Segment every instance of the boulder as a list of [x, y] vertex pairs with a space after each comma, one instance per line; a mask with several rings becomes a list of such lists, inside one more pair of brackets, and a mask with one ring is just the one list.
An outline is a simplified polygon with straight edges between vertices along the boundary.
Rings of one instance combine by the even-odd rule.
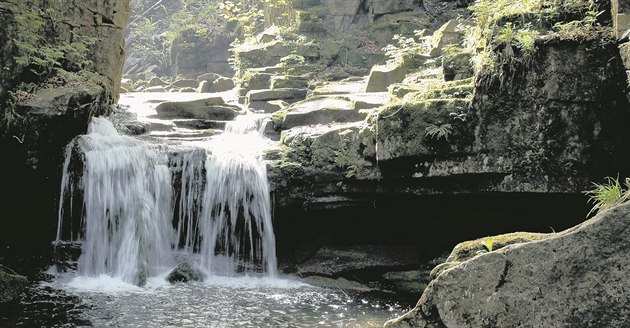
[[239, 108], [235, 106], [227, 105], [222, 97], [212, 97], [208, 98], [190, 101], [174, 102], [164, 102], [158, 105], [156, 109], [159, 117], [169, 117], [192, 118], [215, 120], [232, 120], [238, 113]]
[[387, 322], [385, 327], [626, 327], [630, 314], [630, 281], [624, 268], [630, 267], [630, 244], [627, 232], [630, 222], [630, 203], [626, 203], [605, 211], [583, 223], [546, 239], [507, 246], [501, 249], [476, 256], [439, 274], [427, 287], [415, 308], [401, 317]]
[[220, 77], [211, 84], [210, 91], [213, 92], [221, 92], [230, 90], [234, 88], [235, 86], [234, 82], [232, 79], [224, 77]]
[[26, 277], [19, 275], [12, 270], [0, 264], [0, 304], [18, 299], [20, 295], [26, 286], [28, 282]]
[[171, 283], [180, 282], [199, 281], [203, 281], [206, 276], [200, 268], [193, 264], [186, 262], [179, 265], [167, 276], [167, 280]]
[[354, 122], [364, 120], [367, 114], [353, 109], [351, 101], [345, 99], [333, 98], [327, 98], [325, 97], [312, 100], [308, 100], [295, 104], [289, 108], [283, 123], [283, 129], [289, 129], [296, 126], [319, 124]]
[[327, 8], [334, 25], [334, 30], [338, 31], [348, 29], [354, 20], [354, 19], [357, 14], [362, 3], [362, 0], [331, 0], [327, 2]]
[[432, 47], [429, 54], [432, 57], [437, 57], [443, 55], [443, 48], [450, 45], [457, 45], [461, 41], [468, 23], [460, 20], [451, 20], [445, 24], [433, 34], [431, 44]]
[[170, 85], [159, 77], [152, 77], [148, 82], [146, 86], [148, 87], [161, 86], [165, 86]]
[[124, 78], [126, 79], [124, 79], [121, 80], [121, 88], [123, 88], [127, 90], [133, 90], [134, 88], [134, 84], [133, 80]]
[[196, 91], [199, 93], [206, 93], [210, 92], [211, 84], [209, 81], [203, 80], [199, 83], [199, 84]]
[[429, 277], [428, 272], [421, 270], [410, 270], [408, 271], [402, 271], [388, 272], [383, 274], [383, 278], [396, 292], [409, 295], [421, 295], [423, 290], [425, 289], [429, 281], [428, 280]]
[[272, 73], [268, 73], [254, 72], [250, 69], [245, 75], [241, 83], [241, 87], [245, 90], [254, 90], [269, 89], [271, 85], [270, 82], [273, 75]]
[[220, 75], [215, 73], [204, 73], [206, 74], [199, 75], [196, 80], [199, 82], [207, 81], [208, 82], [212, 83], [223, 76]]
[[283, 100], [292, 101], [299, 100], [305, 98], [307, 94], [308, 89], [282, 88], [280, 89], [252, 90], [247, 93], [247, 96], [250, 102], [255, 101], [279, 100]]
[[198, 85], [198, 81], [194, 79], [181, 79], [174, 82], [169, 85], [170, 87], [183, 88], [196, 88]]
[[152, 87], [148, 87], [144, 89], [143, 88], [143, 92], [166, 92], [170, 91], [168, 90], [163, 86], [150, 86]]
[[195, 88], [189, 87], [185, 87], [180, 89], [179, 88], [178, 92], [183, 93], [193, 93], [197, 92], [197, 89]]
[[382, 92], [386, 91], [389, 86], [393, 84], [402, 82], [406, 75], [406, 69], [399, 65], [393, 65], [378, 65], [373, 67], [370, 73], [367, 86], [366, 88], [366, 92]]
[[305, 79], [298, 76], [273, 76], [271, 79], [271, 89], [293, 88], [302, 89], [308, 88], [309, 82]]

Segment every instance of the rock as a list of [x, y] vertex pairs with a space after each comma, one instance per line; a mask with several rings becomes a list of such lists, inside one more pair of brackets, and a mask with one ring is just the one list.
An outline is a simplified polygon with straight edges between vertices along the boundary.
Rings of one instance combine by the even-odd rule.
[[208, 81], [206, 82], [212, 83], [223, 76], [220, 75], [215, 73], [206, 73], [198, 76], [196, 80], [199, 82]]
[[429, 54], [432, 57], [437, 57], [443, 55], [443, 48], [450, 45], [457, 45], [461, 41], [466, 29], [467, 25], [466, 23], [460, 20], [451, 20], [445, 24], [433, 34], [432, 41], [432, 48]]
[[194, 79], [181, 79], [174, 82], [169, 85], [170, 87], [183, 88], [194, 88], [198, 87], [198, 81]]
[[193, 264], [187, 262], [179, 265], [167, 276], [167, 280], [171, 283], [179, 282], [202, 281], [204, 280], [206, 276], [200, 268]]
[[352, 107], [352, 102], [343, 99], [329, 98], [320, 98], [312, 100], [311, 99], [295, 104], [289, 108], [283, 123], [283, 129], [289, 129], [296, 126], [319, 124], [326, 124], [335, 122], [340, 123], [362, 121], [368, 114], [356, 111]]
[[134, 89], [134, 85], [133, 80], [124, 78], [126, 79], [124, 79], [121, 80], [121, 88], [123, 88], [129, 91]]
[[197, 89], [190, 87], [186, 87], [179, 89], [178, 92], [183, 93], [193, 93], [197, 92]]
[[372, 290], [372, 288], [354, 281], [351, 281], [344, 278], [337, 278], [335, 279], [326, 277], [318, 276], [310, 276], [303, 279], [304, 282], [308, 284], [313, 286], [331, 289], [337, 290], [359, 292], [367, 292]]
[[350, 272], [358, 270], [364, 270], [382, 267], [401, 267], [417, 264], [418, 254], [417, 250], [408, 247], [378, 246], [366, 245], [364, 246], [326, 246], [322, 248], [309, 260], [299, 265], [298, 272], [302, 275], [337, 276], [345, 272]]
[[0, 264], [0, 304], [13, 301], [18, 299], [26, 286], [28, 282], [27, 278], [23, 276], [19, 275], [12, 270]]
[[231, 78], [220, 77], [211, 84], [210, 91], [213, 92], [221, 92], [230, 90], [234, 88], [235, 86], [234, 82]]
[[277, 100], [281, 100], [292, 101], [299, 100], [305, 98], [308, 90], [304, 89], [283, 88], [279, 89], [253, 90], [248, 92], [247, 96], [250, 102], [256, 101]]
[[152, 86], [144, 89], [143, 92], [170, 92], [163, 86]]
[[474, 73], [474, 69], [471, 61], [472, 57], [470, 53], [463, 51], [457, 51], [444, 54], [442, 61], [442, 67], [444, 75], [444, 80], [448, 81], [466, 79], [472, 77]]
[[201, 93], [206, 93], [210, 92], [211, 84], [209, 81], [204, 80], [200, 82], [197, 88], [196, 92]]
[[564, 327], [624, 327], [630, 315], [630, 282], [624, 269], [630, 266], [630, 245], [628, 241], [627, 228], [630, 224], [630, 202], [610, 209], [575, 227], [559, 233], [547, 239], [508, 246], [499, 250], [477, 256], [443, 272], [429, 284], [415, 308], [403, 316], [386, 323], [385, 327]]
[[403, 81], [406, 75], [406, 69], [399, 65], [378, 65], [373, 67], [370, 73], [367, 86], [366, 88], [366, 92], [382, 92], [387, 91], [387, 89], [390, 85], [395, 83], [399, 83]]
[[352, 23], [359, 10], [359, 7], [363, 1], [359, 0], [331, 0], [326, 2], [329, 13], [334, 24], [334, 30], [336, 31], [348, 29]]
[[146, 86], [148, 87], [163, 86], [165, 87], [169, 85], [169, 84], [160, 78], [158, 77], [152, 77], [148, 82]]
[[421, 295], [429, 282], [428, 278], [429, 278], [428, 272], [420, 270], [412, 270], [408, 271], [402, 271], [388, 272], [383, 275], [385, 282], [391, 285], [396, 292], [411, 295]]
[[289, 105], [287, 102], [280, 100], [273, 100], [271, 101], [255, 101], [248, 103], [248, 107], [256, 111], [261, 111], [267, 113], [274, 113], [280, 110], [284, 109]]
[[371, 4], [370, 12], [374, 15], [379, 15], [395, 13], [412, 10], [415, 8], [414, 0], [373, 0]]
[[273, 74], [271, 73], [259, 73], [249, 70], [245, 75], [241, 83], [241, 87], [245, 90], [245, 95], [248, 90], [254, 90], [269, 89], [271, 85], [270, 81]]
[[193, 101], [171, 102], [164, 102], [158, 105], [156, 109], [159, 117], [169, 117], [192, 118], [215, 120], [232, 120], [238, 113], [239, 107], [227, 105], [222, 97], [212, 97]]
[[293, 88], [296, 89], [304, 89], [308, 88], [308, 84], [309, 84], [308, 80], [302, 78], [298, 76], [273, 76], [271, 79], [271, 89]]

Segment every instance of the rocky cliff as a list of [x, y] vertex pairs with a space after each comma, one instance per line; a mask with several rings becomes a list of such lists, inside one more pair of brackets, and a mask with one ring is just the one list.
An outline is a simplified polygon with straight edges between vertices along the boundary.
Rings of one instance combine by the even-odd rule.
[[[117, 99], [124, 58], [123, 49], [123, 29], [127, 23], [129, 8], [129, 0], [54, 1], [35, 0], [23, 1], [9, 0], [0, 3], [0, 19], [3, 23], [3, 32], [0, 38], [0, 95], [2, 130], [2, 148], [4, 154], [10, 154], [10, 158], [2, 161], [2, 243], [29, 242], [34, 240], [47, 241], [52, 240], [54, 229], [50, 223], [54, 221], [55, 205], [63, 150], [68, 141], [78, 134], [85, 133], [90, 116], [108, 113]], [[16, 234], [16, 230], [30, 232]]]

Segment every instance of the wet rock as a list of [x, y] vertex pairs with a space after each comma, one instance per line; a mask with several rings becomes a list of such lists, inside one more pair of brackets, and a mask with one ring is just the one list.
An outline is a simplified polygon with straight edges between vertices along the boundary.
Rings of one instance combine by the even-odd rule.
[[206, 93], [210, 92], [211, 84], [209, 81], [204, 80], [200, 82], [196, 90], [196, 92], [201, 93]]
[[423, 291], [426, 287], [429, 281], [429, 276], [428, 272], [421, 270], [411, 270], [405, 271], [388, 272], [383, 274], [383, 278], [387, 284], [393, 287], [396, 292], [411, 295], [421, 295]]
[[227, 105], [222, 97], [212, 97], [208, 98], [190, 101], [174, 102], [166, 102], [159, 104], [156, 108], [159, 117], [169, 117], [192, 118], [216, 120], [232, 120], [238, 113], [239, 108], [235, 106]]
[[19, 275], [12, 270], [0, 264], [0, 303], [10, 302], [19, 298], [22, 292], [26, 286], [28, 282], [26, 277]]
[[266, 113], [274, 113], [280, 110], [284, 109], [288, 106], [287, 102], [280, 100], [273, 100], [271, 101], [255, 101], [248, 103], [248, 107], [256, 111], [262, 111]]
[[310, 285], [318, 287], [347, 291], [360, 292], [367, 292], [373, 289], [358, 282], [353, 281], [342, 278], [331, 278], [319, 276], [310, 276], [303, 279], [304, 282]]
[[193, 93], [197, 92], [197, 89], [190, 87], [186, 87], [179, 89], [178, 92], [183, 93]]
[[204, 280], [206, 276], [200, 268], [193, 264], [187, 262], [179, 265], [167, 276], [167, 280], [171, 283], [179, 282], [202, 281]]
[[441, 273], [429, 284], [416, 307], [404, 316], [386, 323], [386, 327], [512, 327], [516, 326], [535, 327], [559, 327], [564, 326], [587, 327], [625, 327], [630, 311], [627, 305], [630, 300], [630, 281], [624, 268], [630, 266], [630, 243], [626, 232], [630, 222], [630, 204], [626, 203], [604, 212], [578, 226], [554, 235], [547, 239], [508, 246], [496, 251], [479, 255]]

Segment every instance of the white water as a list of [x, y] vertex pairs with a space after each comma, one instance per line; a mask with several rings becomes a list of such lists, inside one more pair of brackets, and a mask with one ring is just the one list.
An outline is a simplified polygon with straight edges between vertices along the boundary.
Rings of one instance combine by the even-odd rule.
[[[171, 169], [181, 171], [181, 178], [178, 184], [179, 195], [174, 196], [170, 170], [165, 155], [156, 153], [148, 145], [133, 138], [119, 135], [111, 123], [106, 118], [94, 118], [86, 135], [78, 138], [67, 147], [61, 189], [57, 241], [78, 239], [82, 244], [82, 252], [78, 264], [78, 273], [83, 276], [102, 279], [103, 275], [122, 279], [125, 283], [143, 284], [146, 277], [155, 277], [173, 268], [176, 248], [181, 247], [183, 252], [198, 260], [198, 264], [210, 274], [231, 276], [237, 273], [262, 271], [272, 278], [278, 274], [266, 167], [262, 159], [262, 151], [268, 144], [262, 136], [263, 116], [247, 115], [227, 125], [226, 132], [214, 138], [197, 151], [187, 151], [171, 158]], [[82, 197], [81, 226], [78, 238], [64, 236], [64, 231], [72, 231], [73, 201], [74, 197]], [[71, 176], [72, 157], [76, 149], [82, 156], [83, 169], [80, 177]], [[191, 256], [198, 251], [201, 256]], [[174, 199], [179, 203], [175, 208]]]

